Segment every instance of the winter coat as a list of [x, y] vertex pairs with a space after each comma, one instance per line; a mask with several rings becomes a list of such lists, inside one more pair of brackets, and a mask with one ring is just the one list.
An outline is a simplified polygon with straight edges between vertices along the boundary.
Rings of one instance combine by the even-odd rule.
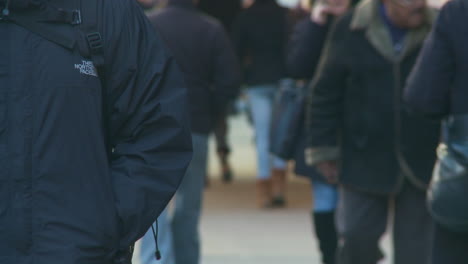
[[440, 118], [449, 115], [459, 115], [468, 113], [468, 105], [465, 100], [468, 96], [468, 28], [465, 22], [468, 15], [468, 2], [460, 0], [454, 0], [448, 2], [442, 9], [433, 30], [429, 36], [408, 82], [405, 92], [405, 98], [412, 111], [431, 117]]
[[311, 21], [309, 16], [301, 21], [296, 25], [288, 45], [287, 68], [288, 76], [297, 79], [312, 79], [319, 64], [320, 57], [322, 54], [325, 44], [327, 35], [329, 31], [330, 23], [324, 25], [320, 25]]
[[[313, 22], [307, 17], [298, 23], [295, 27], [289, 44], [288, 45], [287, 70], [290, 77], [297, 79], [303, 79], [308, 80], [312, 78], [318, 65], [321, 54], [326, 41], [329, 25], [320, 25]], [[296, 175], [308, 177], [314, 181], [324, 181], [322, 175], [312, 166], [307, 165], [305, 161], [306, 138], [305, 115], [303, 115], [303, 123], [299, 129], [300, 133], [296, 138], [294, 155], [295, 167], [294, 171]], [[302, 89], [302, 87], [297, 87], [297, 89]]]
[[183, 72], [188, 90], [192, 132], [200, 134], [209, 134], [218, 120], [226, 110], [227, 105], [238, 96], [240, 85], [240, 66], [228, 35], [222, 25], [218, 21], [199, 12], [195, 7], [191, 0], [170, 0], [167, 7], [149, 16], [151, 22], [158, 31], [175, 57]]
[[234, 45], [243, 66], [244, 80], [245, 84], [251, 86], [269, 84], [275, 84], [280, 80], [286, 77], [285, 56], [287, 40], [289, 34], [288, 13], [287, 9], [281, 7], [273, 0], [258, 0], [249, 8], [240, 13], [240, 14], [234, 23], [232, 37]]
[[[104, 1], [98, 0], [98, 26], [103, 42], [105, 66], [100, 77], [91, 60], [84, 57], [75, 49], [70, 50], [45, 39], [11, 21], [14, 15], [44, 7], [53, 0], [10, 0], [9, 16], [2, 15], [0, 22], [0, 165], [0, 264], [115, 264], [118, 251], [125, 251], [144, 234], [166, 206], [181, 182], [192, 155], [191, 141], [186, 104], [186, 89], [174, 60], [167, 52], [163, 44], [135, 1], [120, 0]], [[6, 0], [0, 0], [0, 9], [4, 9]], [[57, 24], [50, 27], [67, 28]]]
[[426, 9], [426, 23], [418, 28], [407, 32], [404, 48], [398, 53], [394, 47], [388, 29], [378, 11], [379, 0], [365, 0], [353, 11], [339, 19], [332, 32], [323, 63], [313, 83], [309, 100], [308, 119], [309, 163], [314, 164], [322, 161], [339, 159], [340, 183], [364, 192], [387, 194], [398, 192], [406, 179], [416, 186], [422, 189], [426, 188], [430, 179], [435, 157], [435, 148], [439, 139], [439, 123], [408, 114], [404, 109], [402, 102], [402, 88], [414, 64], [427, 33], [430, 29], [435, 14]]

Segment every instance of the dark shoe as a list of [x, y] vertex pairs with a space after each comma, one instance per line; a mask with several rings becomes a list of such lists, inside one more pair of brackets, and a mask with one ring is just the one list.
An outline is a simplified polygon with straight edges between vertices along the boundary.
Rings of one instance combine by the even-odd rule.
[[286, 201], [284, 197], [282, 196], [275, 196], [272, 200], [271, 205], [272, 203], [272, 207], [277, 208], [284, 208], [286, 205]]
[[272, 171], [272, 190], [273, 196], [272, 203], [273, 207], [280, 208], [285, 207], [286, 205], [286, 197], [285, 199], [286, 191], [286, 170], [274, 169]]
[[232, 178], [233, 178], [231, 170], [227, 170], [229, 171], [225, 171], [223, 174], [223, 175], [222, 179], [224, 183], [230, 183], [232, 182]]
[[257, 180], [256, 185], [257, 191], [256, 189], [257, 195], [257, 206], [260, 208], [264, 209], [268, 209], [272, 208], [271, 187], [271, 183], [270, 179], [266, 179], [268, 180]]
[[223, 166], [222, 173], [222, 180], [224, 183], [228, 183], [232, 182], [233, 176], [232, 172], [229, 166]]
[[228, 158], [230, 151], [228, 148], [221, 148], [217, 151], [220, 162], [221, 168], [221, 172], [222, 180], [224, 183], [228, 183], [232, 182], [233, 174], [230, 166], [228, 160]]

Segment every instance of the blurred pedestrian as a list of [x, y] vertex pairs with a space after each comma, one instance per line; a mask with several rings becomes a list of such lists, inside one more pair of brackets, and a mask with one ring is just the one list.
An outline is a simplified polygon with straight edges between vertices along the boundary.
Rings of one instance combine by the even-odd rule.
[[0, 263], [75, 264], [93, 263], [108, 264], [130, 264], [134, 242], [142, 236], [166, 206], [176, 190], [191, 159], [191, 141], [186, 104], [187, 96], [181, 74], [175, 62], [135, 1], [118, 0], [106, 1], [82, 1], [0, 0], [0, 33], [3, 37], [0, 42]]
[[[228, 134], [229, 130], [228, 119], [229, 113], [234, 106], [231, 105], [225, 109], [226, 113], [221, 113], [217, 124], [215, 124], [214, 131], [217, 153], [221, 169], [221, 177], [223, 182], [228, 183], [232, 181], [233, 173], [229, 161], [229, 156], [231, 152], [231, 148], [228, 139]], [[221, 1], [217, 0], [200, 0], [198, 7], [205, 13], [219, 20], [223, 24], [226, 31], [230, 34], [232, 33], [232, 25], [234, 20], [242, 9], [241, 2], [240, 0], [225, 0]]]
[[254, 125], [257, 156], [257, 205], [262, 208], [281, 207], [285, 205], [286, 177], [286, 162], [270, 155], [270, 130], [272, 115], [272, 107], [275, 95], [281, 80], [286, 78], [285, 55], [287, 38], [289, 34], [288, 29], [288, 10], [279, 6], [274, 0], [256, 0], [251, 6], [242, 12], [234, 23], [233, 34], [233, 40], [244, 71], [244, 83], [247, 87], [247, 96]]
[[[170, 264], [197, 264], [200, 260], [200, 245], [199, 224], [202, 207], [204, 184], [207, 171], [208, 145], [208, 135], [213, 131], [214, 125], [219, 121], [220, 113], [224, 113], [226, 106], [237, 97], [240, 84], [240, 77], [238, 61], [228, 36], [220, 22], [201, 13], [196, 7], [196, 1], [190, 0], [169, 0], [167, 7], [149, 16], [150, 20], [173, 54], [183, 73], [189, 96], [188, 105], [191, 115], [191, 121], [194, 156], [184, 179], [175, 196], [173, 215], [168, 207], [158, 219], [163, 258], [161, 263]], [[149, 229], [142, 241], [141, 254], [141, 260], [143, 264], [157, 263], [154, 257], [154, 245], [151, 240], [153, 230]]]
[[[287, 59], [288, 74], [295, 79], [306, 80], [312, 79], [318, 66], [320, 57], [323, 51], [331, 25], [336, 18], [344, 14], [349, 8], [349, 0], [341, 0], [328, 3], [324, 1], [315, 3], [310, 16], [299, 22], [296, 26], [289, 45], [289, 51]], [[297, 135], [295, 162], [295, 174], [310, 178], [312, 189], [313, 210], [312, 215], [315, 233], [319, 243], [320, 250], [322, 254], [322, 260], [324, 264], [336, 264], [337, 235], [335, 225], [335, 211], [338, 199], [338, 192], [336, 186], [327, 182], [327, 180], [314, 167], [306, 165], [305, 159], [306, 137], [306, 131], [305, 126], [303, 123], [300, 135]], [[303, 89], [301, 86], [296, 89]], [[305, 119], [300, 121], [304, 123]]]
[[[427, 41], [411, 76], [405, 93], [405, 97], [412, 111], [436, 120], [444, 119], [445, 132], [443, 145], [449, 148], [449, 154], [456, 153], [461, 163], [455, 162], [439, 173], [448, 172], [452, 170], [456, 171], [457, 179], [447, 178], [448, 192], [439, 194], [450, 198], [442, 206], [444, 217], [454, 223], [460, 223], [468, 227], [468, 218], [456, 219], [457, 215], [467, 215], [466, 200], [468, 198], [467, 167], [468, 156], [462, 150], [468, 149], [466, 142], [468, 142], [468, 120], [467, 116], [468, 108], [466, 101], [468, 97], [468, 55], [466, 47], [468, 46], [468, 35], [462, 33], [468, 31], [468, 26], [465, 22], [468, 15], [468, 2], [460, 0], [454, 0], [447, 3], [442, 9], [438, 19]], [[432, 264], [463, 264], [467, 262], [468, 256], [468, 230], [454, 228], [433, 211], [434, 216], [437, 223], [435, 230], [435, 240], [432, 250]], [[435, 198], [436, 193], [431, 193], [430, 200]], [[435, 181], [444, 180], [435, 178]], [[439, 163], [437, 167], [444, 166]], [[456, 149], [452, 148], [456, 143]], [[455, 166], [461, 166], [462, 170]], [[461, 172], [461, 176], [457, 172]]]
[[427, 8], [425, 0], [364, 0], [354, 9], [339, 19], [333, 27], [319, 71], [311, 86], [308, 115], [308, 146], [307, 155], [308, 163], [315, 164], [321, 173], [330, 181], [341, 184], [336, 218], [339, 240], [337, 264], [374, 264], [384, 257], [379, 247], [379, 240], [386, 230], [390, 208], [393, 216], [394, 258], [396, 264], [417, 263], [428, 263], [432, 236], [433, 224], [425, 205], [425, 191], [428, 185], [435, 157], [434, 149], [439, 139], [439, 125], [408, 114], [404, 110], [401, 99], [403, 85], [414, 63], [435, 16], [433, 11]]

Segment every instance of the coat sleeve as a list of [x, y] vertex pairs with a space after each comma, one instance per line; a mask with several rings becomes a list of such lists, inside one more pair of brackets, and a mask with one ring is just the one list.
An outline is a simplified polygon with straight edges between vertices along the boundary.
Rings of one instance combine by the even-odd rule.
[[172, 56], [168, 54], [159, 37], [136, 3], [136, 1], [120, 0], [108, 1], [112, 17], [105, 28], [106, 35], [105, 40], [109, 45], [105, 52], [106, 62], [106, 92], [109, 108], [109, 126], [110, 142], [113, 149], [110, 161], [110, 165], [117, 212], [121, 222], [121, 237], [120, 246], [123, 250], [143, 236], [171, 199], [180, 183], [192, 157], [192, 148], [188, 117], [186, 88], [181, 74]]
[[230, 39], [224, 30], [220, 25], [215, 36], [214, 46], [213, 67], [213, 82], [215, 98], [214, 97], [215, 107], [215, 115], [222, 114], [227, 110], [227, 105], [238, 96], [240, 88], [240, 66], [232, 44]]
[[306, 127], [308, 131], [307, 136], [308, 147], [306, 151], [306, 160], [309, 165], [314, 165], [323, 161], [331, 160], [335, 160], [339, 158], [338, 138], [341, 126], [344, 92], [347, 75], [347, 69], [345, 63], [346, 56], [342, 45], [349, 30], [349, 24], [340, 19], [330, 33], [318, 71], [310, 85], [308, 99], [306, 114]]
[[247, 43], [248, 41], [246, 27], [246, 18], [245, 13], [241, 12], [234, 21], [233, 23], [231, 36], [234, 49], [239, 59], [241, 66], [243, 66], [248, 52], [247, 49]]
[[441, 11], [434, 27], [427, 39], [416, 64], [408, 80], [404, 95], [404, 98], [411, 111], [432, 117], [441, 117], [449, 112], [449, 90], [452, 85], [455, 71], [455, 53], [452, 44], [451, 36], [453, 36], [451, 32], [456, 26], [451, 23], [452, 19], [450, 13], [450, 5], [446, 5]]
[[320, 25], [313, 22], [307, 17], [296, 25], [290, 40], [288, 47], [288, 51], [287, 60], [286, 59], [288, 73], [290, 77], [298, 79], [310, 79], [312, 78], [319, 63], [320, 56], [322, 53], [323, 47], [325, 43], [328, 30], [328, 25]]

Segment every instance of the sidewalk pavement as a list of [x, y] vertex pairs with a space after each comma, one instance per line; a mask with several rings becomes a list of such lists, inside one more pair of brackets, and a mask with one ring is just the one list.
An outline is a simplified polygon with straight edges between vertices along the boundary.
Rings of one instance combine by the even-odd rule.
[[[279, 210], [260, 210], [255, 207], [255, 156], [252, 130], [242, 115], [230, 121], [231, 129], [230, 138], [233, 149], [231, 160], [234, 171], [234, 182], [230, 184], [224, 184], [220, 182], [219, 169], [215, 154], [214, 141], [210, 142], [210, 166], [211, 186], [205, 191], [205, 201], [201, 225], [202, 247], [202, 264], [321, 264], [317, 243], [314, 238], [310, 217], [311, 199], [310, 187], [307, 180], [290, 177], [288, 196], [288, 208]], [[390, 252], [390, 240], [387, 235], [383, 242], [385, 251]], [[388, 258], [381, 264], [390, 264], [392, 259]], [[141, 264], [136, 260], [133, 264]]]
[[[233, 184], [224, 184], [217, 180], [212, 181], [210, 186], [205, 193], [205, 201], [201, 227], [202, 245], [202, 264], [321, 264], [317, 243], [314, 238], [309, 212], [311, 203], [308, 183], [304, 180], [293, 179], [289, 182], [288, 205], [286, 209], [262, 210], [255, 208], [255, 199], [254, 181], [237, 178]], [[387, 235], [383, 242], [383, 247], [386, 252], [390, 252], [390, 240]], [[390, 259], [388, 258], [380, 264], [391, 264]], [[133, 264], [141, 264], [136, 260]]]
[[[310, 216], [311, 201], [310, 188], [307, 181], [292, 179], [289, 184], [288, 205], [287, 209], [271, 210], [260, 210], [255, 207], [254, 198], [254, 181], [238, 181], [231, 185], [225, 185], [215, 181], [206, 193], [205, 211], [202, 222], [203, 252], [203, 259], [202, 264], [282, 264], [321, 264], [317, 243], [314, 238]], [[384, 249], [389, 252], [389, 240], [386, 236], [383, 245]], [[382, 264], [390, 264], [390, 259], [386, 259]]]

